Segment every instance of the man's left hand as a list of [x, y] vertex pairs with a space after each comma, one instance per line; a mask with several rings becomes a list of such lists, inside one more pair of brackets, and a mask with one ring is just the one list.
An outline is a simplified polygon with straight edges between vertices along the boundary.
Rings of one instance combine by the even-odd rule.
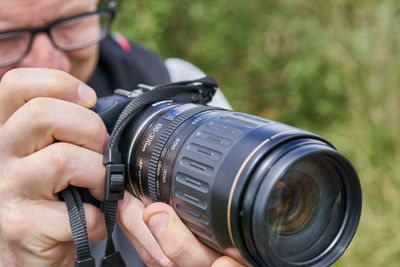
[[147, 207], [139, 200], [126, 191], [124, 200], [120, 201], [118, 211], [118, 218], [120, 226], [133, 245], [144, 262], [149, 266], [211, 266], [216, 267], [229, 266], [233, 267], [244, 266], [232, 258], [222, 255], [201, 242], [193, 234], [181, 221], [171, 206], [159, 202], [150, 204]]

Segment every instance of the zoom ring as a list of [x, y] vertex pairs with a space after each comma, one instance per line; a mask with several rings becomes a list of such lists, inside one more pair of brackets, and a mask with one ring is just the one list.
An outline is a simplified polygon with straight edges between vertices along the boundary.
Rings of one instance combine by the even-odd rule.
[[153, 202], [159, 201], [157, 196], [156, 179], [159, 159], [166, 143], [177, 128], [185, 121], [191, 117], [200, 113], [208, 111], [217, 110], [224, 110], [216, 107], [204, 106], [200, 106], [186, 111], [171, 122], [163, 132], [157, 142], [153, 150], [149, 161], [148, 174], [148, 186], [149, 194]]

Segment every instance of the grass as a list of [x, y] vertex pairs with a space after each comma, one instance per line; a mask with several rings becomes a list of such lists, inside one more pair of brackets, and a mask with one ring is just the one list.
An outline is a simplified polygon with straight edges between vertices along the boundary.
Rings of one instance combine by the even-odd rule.
[[400, 2], [393, 0], [281, 0], [277, 1], [261, 0], [236, 1], [228, 0], [205, 0], [201, 1], [179, 0], [120, 0], [118, 17], [114, 27], [132, 39], [144, 44], [165, 57], [180, 57], [192, 62], [216, 78], [225, 94], [236, 110], [260, 115], [315, 132], [327, 138], [353, 162], [359, 173], [363, 189], [363, 212], [359, 228], [349, 248], [334, 266], [398, 266], [400, 259], [400, 165], [398, 160], [400, 156], [399, 134], [400, 130]]

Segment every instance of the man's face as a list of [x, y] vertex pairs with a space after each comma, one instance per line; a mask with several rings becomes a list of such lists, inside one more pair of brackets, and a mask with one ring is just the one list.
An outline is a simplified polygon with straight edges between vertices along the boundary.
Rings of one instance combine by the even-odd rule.
[[[58, 20], [68, 17], [96, 10], [97, 0], [26, 0], [0, 0], [0, 32], [24, 28], [30, 28], [43, 26]], [[22, 67], [40, 67], [57, 69], [65, 71], [71, 74], [86, 83], [94, 71], [98, 57], [98, 45], [94, 45], [74, 51], [67, 52], [58, 50], [52, 43], [49, 37], [46, 33], [40, 33], [35, 35], [29, 53], [20, 61], [12, 65], [4, 67], [0, 67], [0, 79], [4, 73], [13, 68]]]

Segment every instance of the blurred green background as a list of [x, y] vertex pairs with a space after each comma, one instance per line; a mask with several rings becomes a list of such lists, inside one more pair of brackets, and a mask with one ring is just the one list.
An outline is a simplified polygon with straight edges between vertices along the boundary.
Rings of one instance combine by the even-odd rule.
[[180, 57], [193, 63], [215, 78], [235, 110], [259, 115], [315, 132], [327, 138], [354, 163], [360, 175], [363, 191], [363, 211], [360, 225], [355, 237], [349, 248], [335, 266], [400, 266], [400, 165], [398, 161], [400, 154], [399, 138], [400, 122], [400, 2], [395, 0], [246, 0], [206, 0], [200, 1], [178, 0], [119, 0], [118, 14], [114, 29], [152, 49], [164, 57]]

